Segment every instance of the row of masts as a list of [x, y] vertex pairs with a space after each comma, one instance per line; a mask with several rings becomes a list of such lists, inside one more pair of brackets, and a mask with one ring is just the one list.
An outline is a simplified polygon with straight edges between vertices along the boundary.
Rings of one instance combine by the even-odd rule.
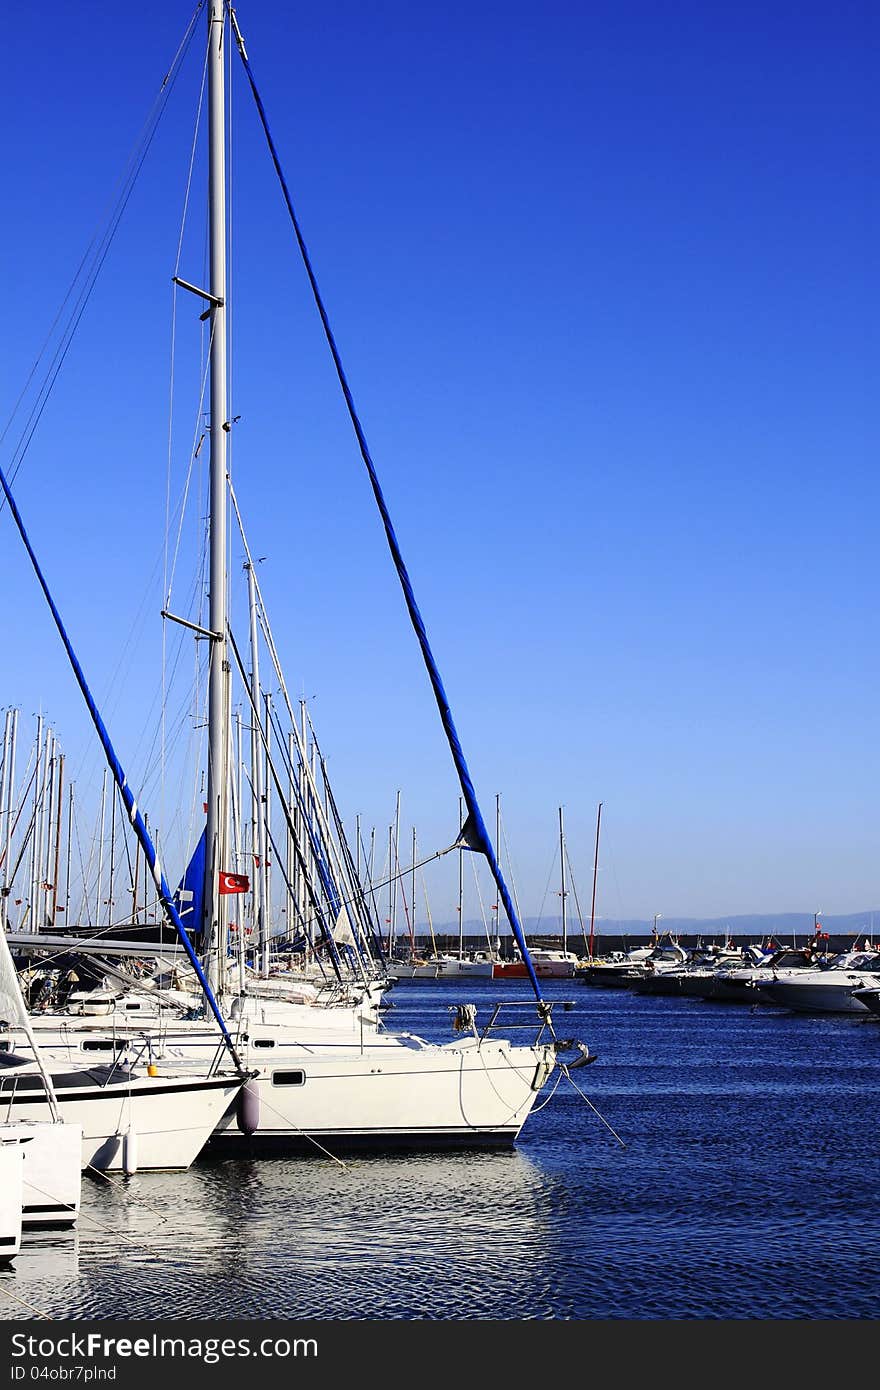
[[[279, 738], [272, 694], [259, 686], [259, 594], [252, 568], [248, 567], [248, 590], [251, 609], [251, 719], [238, 710], [233, 717], [233, 783], [230, 797], [232, 829], [231, 866], [250, 883], [230, 925], [231, 937], [259, 973], [267, 975], [274, 950], [296, 942], [307, 960], [320, 943], [315, 928], [315, 903], [320, 902], [326, 919], [346, 941], [359, 934], [369, 956], [378, 935], [392, 954], [406, 935], [415, 954], [418, 921], [418, 836], [413, 826], [410, 865], [400, 864], [401, 792], [397, 793], [394, 819], [388, 828], [388, 856], [378, 876], [387, 889], [386, 932], [379, 931], [375, 884], [376, 829], [370, 831], [369, 854], [362, 842], [360, 815], [356, 818], [354, 854], [331, 831], [331, 791], [305, 701], [299, 701], [298, 726], [286, 733], [284, 839], [280, 872], [272, 873], [277, 849], [273, 823], [273, 785], [281, 782], [266, 731]], [[38, 932], [75, 924], [71, 916], [71, 863], [75, 834], [75, 785], [65, 786], [65, 755], [41, 713], [21, 784], [15, 783], [20, 711], [5, 710], [0, 770], [0, 920], [19, 931]], [[151, 876], [136, 844], [133, 864], [122, 851], [122, 809], [105, 772], [88, 866], [82, 867], [75, 925], [96, 929], [155, 926], [159, 916]], [[569, 895], [576, 892], [569, 864], [562, 806], [559, 810], [560, 922], [563, 951], [569, 949]], [[602, 803], [598, 804], [588, 951], [593, 954]], [[465, 853], [458, 850], [458, 956], [464, 956]], [[489, 919], [480, 903], [488, 948], [499, 949], [498, 903], [491, 903]], [[502, 855], [501, 795], [496, 796], [496, 854]], [[434, 951], [436, 945], [427, 888], [423, 877], [424, 907]], [[323, 858], [323, 884], [317, 860]]]
[[[52, 931], [73, 922], [93, 928], [138, 920], [141, 900], [146, 908], [149, 898], [147, 867], [136, 845], [134, 862], [129, 860], [118, 797], [108, 795], [111, 779], [105, 770], [95, 833], [90, 836], [91, 849], [86, 865], [81, 863], [79, 892], [74, 896], [73, 853], [78, 837], [74, 782], [65, 783], [66, 759], [57, 736], [40, 713], [36, 718], [36, 731], [21, 779], [15, 774], [20, 736], [20, 710], [8, 708], [4, 714], [4, 730], [0, 760], [0, 923], [5, 928], [34, 933]], [[119, 880], [123, 857], [128, 866], [128, 886], [120, 889]], [[126, 902], [130, 911], [116, 911]]]
[[10, 901], [24, 861], [28, 862], [27, 887], [16, 906], [24, 905], [33, 930], [54, 922], [59, 911], [64, 911], [67, 905], [58, 903], [59, 859], [61, 849], [64, 784], [64, 756], [60, 751], [58, 739], [41, 714], [37, 716], [36, 738], [25, 773], [26, 789], [24, 796], [17, 797], [15, 774], [19, 732], [19, 710], [6, 709], [2, 749], [0, 756], [0, 926], [5, 927], [9, 918]]
[[[215, 992], [223, 990], [234, 926], [240, 955], [265, 976], [273, 950], [284, 940], [314, 949], [321, 940], [336, 970], [343, 958], [362, 971], [382, 936], [370, 861], [362, 886], [360, 827], [352, 856], [303, 701], [297, 718], [285, 687], [250, 553], [247, 567], [250, 638], [249, 669], [245, 669], [229, 626], [227, 508], [229, 497], [238, 513], [229, 473], [228, 441], [231, 425], [227, 378], [227, 241], [224, 58], [225, 5], [222, 0], [208, 0], [209, 284], [203, 289], [178, 279], [177, 284], [207, 301], [210, 417], [209, 421], [208, 629], [195, 627], [199, 640], [208, 640], [208, 706], [204, 804], [205, 823], [200, 920], [186, 923], [197, 932], [208, 983]], [[39, 724], [34, 772], [29, 885], [21, 899], [27, 931], [55, 927], [60, 911], [70, 925], [70, 857], [73, 841], [73, 787], [70, 792], [65, 903], [58, 903], [64, 763], [55, 736]], [[116, 854], [117, 786], [109, 794], [110, 859], [105, 868], [107, 782], [105, 777], [98, 836], [97, 895], [92, 912], [84, 878], [81, 910], [89, 925], [135, 923], [140, 911], [137, 861], [128, 865], [131, 910], [120, 915], [116, 883], [121, 869]], [[0, 910], [6, 925], [16, 871], [12, 857], [16, 723], [14, 712], [7, 712], [0, 786]], [[399, 880], [399, 801], [389, 853], [389, 938], [395, 933]], [[259, 657], [261, 637], [272, 659], [274, 696], [263, 687]], [[237, 875], [248, 882], [244, 900], [233, 898], [235, 921], [230, 909], [228, 881]], [[248, 703], [233, 717], [232, 689], [235, 665]], [[416, 839], [414, 833], [409, 930], [414, 944]], [[463, 853], [459, 851], [459, 943], [463, 950]], [[561, 811], [563, 935], [567, 936], [564, 836]], [[496, 800], [496, 858], [500, 859], [500, 803]], [[498, 893], [491, 906], [496, 939], [499, 927]]]
[[[398, 896], [402, 902], [406, 930], [412, 954], [416, 954], [417, 895], [416, 891], [417, 845], [416, 827], [412, 829], [411, 881], [409, 903], [401, 886], [407, 871], [400, 866], [400, 820], [401, 794], [398, 790], [394, 820], [388, 829], [388, 902], [386, 923], [389, 953], [393, 954], [402, 935], [399, 924]], [[569, 944], [568, 898], [572, 892], [576, 896], [565, 837], [564, 807], [558, 808], [560, 885], [560, 932], [563, 951], [567, 951]], [[580, 928], [590, 957], [594, 954], [597, 892], [599, 865], [599, 842], [603, 802], [598, 805], [594, 848], [589, 938], [577, 903]], [[458, 959], [464, 957], [464, 863], [467, 850], [458, 849], [458, 888], [456, 912], [458, 927]], [[491, 928], [479, 897], [488, 949], [498, 951], [500, 939], [499, 906], [497, 901], [490, 903]], [[497, 793], [495, 824], [496, 857], [500, 866], [502, 860], [501, 797]], [[426, 890], [425, 903], [432, 948], [436, 953], [436, 942]], [[459, 797], [458, 810], [460, 825], [463, 817], [463, 800]], [[479, 896], [479, 885], [475, 876]]]
[[[317, 917], [341, 936], [364, 949], [377, 932], [375, 917], [364, 903], [358, 866], [344, 841], [344, 834], [305, 701], [300, 702], [298, 730], [286, 734], [282, 774], [267, 731], [277, 737], [278, 725], [271, 695], [252, 686], [262, 720], [234, 714], [234, 784], [231, 789], [232, 829], [231, 866], [250, 882], [233, 925], [248, 946], [255, 968], [266, 973], [271, 947], [295, 935], [309, 948], [318, 944]], [[24, 932], [54, 931], [60, 926], [132, 933], [158, 922], [157, 899], [137, 844], [132, 861], [123, 832], [123, 812], [116, 787], [105, 772], [95, 826], [88, 831], [90, 850], [87, 863], [78, 862], [76, 876], [71, 873], [74, 850], [82, 844], [74, 812], [74, 786], [65, 787], [65, 759], [56, 736], [40, 714], [35, 737], [22, 777], [15, 775], [21, 726], [19, 710], [5, 710], [0, 766], [0, 909], [3, 925]], [[287, 784], [286, 803], [274, 813], [283, 822], [284, 844], [273, 827], [273, 804], [283, 774]]]

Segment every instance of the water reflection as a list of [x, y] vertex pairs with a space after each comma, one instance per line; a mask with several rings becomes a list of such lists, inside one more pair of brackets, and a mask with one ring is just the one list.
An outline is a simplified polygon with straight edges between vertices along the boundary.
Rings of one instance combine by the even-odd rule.
[[[324, 1157], [201, 1161], [186, 1174], [146, 1174], [85, 1182], [79, 1233], [30, 1242], [0, 1283], [52, 1316], [158, 1317], [489, 1318], [877, 1317], [880, 1313], [880, 1255], [864, 1236], [864, 1211], [842, 1179], [852, 1172], [872, 1192], [879, 1174], [875, 1139], [880, 1111], [880, 1029], [803, 1017], [785, 1019], [581, 988], [585, 997], [566, 1018], [566, 1030], [588, 1041], [602, 1059], [575, 1077], [627, 1143], [622, 1150], [570, 1086], [562, 1085], [545, 1109], [531, 1115], [516, 1151], [350, 1158], [341, 1166]], [[396, 1025], [425, 1033], [433, 1001], [399, 991]], [[0, 1317], [24, 1316], [21, 1308], [0, 1297]]]
[[17, 1290], [48, 1312], [82, 1316], [113, 1309], [114, 1316], [197, 1316], [203, 1313], [252, 1317], [428, 1317], [502, 1316], [507, 1288], [517, 1285], [516, 1307], [544, 1294], [539, 1257], [552, 1243], [542, 1193], [546, 1182], [540, 1168], [521, 1152], [357, 1158], [342, 1168], [325, 1159], [226, 1160], [203, 1163], [184, 1174], [145, 1174], [111, 1184], [87, 1183], [80, 1232], [66, 1244], [23, 1253], [16, 1266]]

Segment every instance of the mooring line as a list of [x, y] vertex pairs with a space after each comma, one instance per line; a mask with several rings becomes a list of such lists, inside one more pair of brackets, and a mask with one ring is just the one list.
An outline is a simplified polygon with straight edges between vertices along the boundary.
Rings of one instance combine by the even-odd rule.
[[0, 1280], [0, 1289], [15, 1301], [37, 1316], [46, 1320], [54, 1321], [58, 1319], [36, 1308], [25, 1300], [12, 1293], [5, 1285], [4, 1281]]
[[608, 1121], [602, 1115], [594, 1104], [580, 1089], [571, 1077], [567, 1064], [559, 1064], [561, 1070], [576, 1091], [620, 1144], [625, 1149], [627, 1146]]

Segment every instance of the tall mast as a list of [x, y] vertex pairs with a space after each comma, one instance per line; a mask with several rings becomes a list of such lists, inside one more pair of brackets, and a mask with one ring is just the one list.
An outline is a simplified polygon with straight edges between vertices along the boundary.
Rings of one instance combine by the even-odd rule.
[[0, 920], [0, 931], [5, 929], [8, 910], [8, 898], [11, 890], [10, 871], [11, 838], [13, 818], [15, 735], [17, 710], [7, 710], [5, 723], [2, 768], [2, 779], [0, 783], [0, 810], [4, 819], [0, 842]]
[[98, 878], [95, 914], [95, 925], [100, 927], [102, 920], [103, 864], [104, 856], [104, 846], [106, 799], [108, 770], [105, 768], [103, 773], [100, 818], [100, 828], [98, 848]]
[[57, 781], [57, 800], [54, 851], [54, 864], [52, 872], [51, 887], [52, 902], [51, 911], [48, 920], [51, 927], [55, 926], [57, 914], [59, 873], [62, 830], [62, 806], [65, 756], [61, 753], [58, 758]]
[[295, 732], [291, 731], [288, 735], [288, 793], [287, 797], [288, 813], [286, 832], [286, 870], [288, 889], [286, 900], [288, 937], [292, 936], [296, 920], [296, 886], [299, 867], [294, 844], [294, 834], [298, 834], [298, 811], [295, 788], [296, 744]]
[[262, 928], [260, 967], [262, 976], [268, 976], [269, 970], [271, 927], [271, 866], [272, 858], [270, 848], [272, 842], [271, 831], [271, 765], [268, 739], [272, 725], [271, 718], [271, 695], [266, 691], [264, 698], [266, 745], [261, 751], [263, 758], [263, 791], [260, 804], [261, 820], [261, 841], [262, 851], [261, 870], [262, 882], [261, 886]]
[[394, 944], [394, 854], [393, 846], [394, 828], [392, 823], [389, 827], [388, 850], [388, 863], [389, 867], [388, 886], [388, 951], [389, 957], [393, 956]]
[[107, 906], [108, 906], [107, 923], [108, 927], [113, 925], [113, 909], [114, 901], [113, 897], [115, 868], [115, 817], [116, 799], [115, 790], [111, 792], [110, 805], [110, 847], [108, 893]]
[[602, 802], [598, 806], [595, 845], [593, 878], [589, 948], [589, 956], [592, 960], [594, 952], [594, 929], [598, 863], [599, 843], [599, 835], [601, 822]]
[[[497, 864], [501, 867], [501, 827], [500, 792], [496, 796], [496, 826], [495, 849]], [[499, 943], [499, 924], [500, 896], [496, 885], [495, 902], [493, 906], [494, 922], [495, 949], [497, 950]]]
[[37, 907], [39, 875], [39, 836], [40, 782], [43, 735], [43, 719], [40, 712], [37, 717], [36, 756], [34, 779], [34, 793], [33, 820], [31, 833], [30, 884], [28, 903], [28, 930], [32, 932], [38, 930]]
[[141, 842], [135, 838], [135, 858], [132, 879], [131, 893], [132, 897], [131, 922], [133, 926], [136, 926], [138, 917], [138, 901]]
[[50, 912], [50, 900], [52, 884], [54, 880], [51, 868], [55, 813], [56, 776], [58, 753], [58, 739], [50, 730], [47, 736], [48, 772], [47, 792], [48, 800], [45, 815], [44, 840], [45, 844], [45, 854], [42, 872], [41, 927], [44, 928], [52, 923], [54, 919]]
[[224, 87], [225, 20], [223, 0], [209, 0], [208, 11], [210, 313], [210, 532], [209, 555], [209, 626], [211, 630], [208, 705], [207, 815], [203, 936], [209, 985], [215, 990], [222, 988], [226, 948], [226, 919], [224, 899], [219, 892], [219, 874], [226, 866], [228, 830], [228, 702], [229, 668], [227, 653], [226, 450], [228, 423], [227, 397], [226, 320], [225, 100]]
[[417, 835], [416, 828], [414, 825], [412, 836], [412, 868], [411, 891], [411, 933], [412, 951], [414, 957], [416, 953], [415, 924], [416, 926], [416, 868], [417, 846]]
[[71, 866], [72, 844], [74, 797], [74, 785], [71, 781], [68, 796], [67, 840], [64, 913], [65, 917], [65, 925], [69, 924], [70, 912], [71, 888]]
[[297, 897], [297, 920], [301, 923], [306, 921], [306, 906], [308, 887], [307, 874], [311, 875], [311, 844], [308, 834], [308, 808], [306, 799], [307, 781], [307, 717], [306, 700], [300, 699], [300, 759], [298, 771], [299, 795], [299, 809], [296, 822], [296, 826], [300, 844], [303, 848], [303, 855], [308, 856], [301, 864], [298, 856]]
[[[458, 908], [459, 930], [459, 947], [458, 956], [459, 960], [463, 960], [463, 850], [459, 848], [458, 877]], [[459, 796], [459, 825], [463, 825], [463, 799]]]
[[559, 807], [560, 864], [561, 884], [560, 894], [561, 898], [561, 923], [562, 945], [563, 952], [567, 951], [567, 924], [566, 901], [567, 894], [566, 889], [565, 866], [565, 844], [563, 820], [563, 808]]
[[401, 791], [398, 789], [396, 797], [396, 806], [393, 830], [393, 848], [390, 848], [390, 856], [392, 860], [390, 868], [391, 884], [391, 914], [392, 920], [391, 929], [396, 940], [399, 858], [399, 838], [401, 799]]
[[247, 564], [250, 623], [251, 663], [251, 769], [253, 834], [252, 838], [253, 860], [252, 868], [253, 900], [259, 968], [264, 976], [268, 974], [268, 906], [265, 894], [265, 868], [267, 856], [261, 727], [261, 710], [262, 698], [260, 689], [257, 612], [253, 568], [251, 564]]

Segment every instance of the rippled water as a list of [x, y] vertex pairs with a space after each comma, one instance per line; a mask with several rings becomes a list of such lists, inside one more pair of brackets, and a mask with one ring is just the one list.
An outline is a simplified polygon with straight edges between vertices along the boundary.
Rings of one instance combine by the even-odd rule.
[[[544, 1109], [532, 1113], [514, 1152], [348, 1158], [344, 1169], [324, 1158], [200, 1162], [184, 1175], [144, 1174], [109, 1184], [86, 1181], [79, 1232], [31, 1237], [10, 1271], [0, 1274], [0, 1317], [27, 1316], [11, 1295], [54, 1317], [190, 1317], [411, 1319], [772, 1318], [874, 1318], [880, 1315], [880, 1254], [872, 1231], [879, 1177], [880, 1022], [850, 1017], [814, 1017], [601, 990], [561, 980], [547, 983], [547, 996], [575, 1001], [571, 1011], [555, 1013], [559, 1033], [581, 1037], [601, 1059], [573, 1076], [626, 1145], [624, 1149], [564, 1078]], [[476, 1001], [484, 1020], [488, 1000], [527, 997], [523, 982], [468, 983], [464, 987], [420, 982], [396, 987], [388, 1024], [446, 1040], [450, 1035], [449, 1002]]]

